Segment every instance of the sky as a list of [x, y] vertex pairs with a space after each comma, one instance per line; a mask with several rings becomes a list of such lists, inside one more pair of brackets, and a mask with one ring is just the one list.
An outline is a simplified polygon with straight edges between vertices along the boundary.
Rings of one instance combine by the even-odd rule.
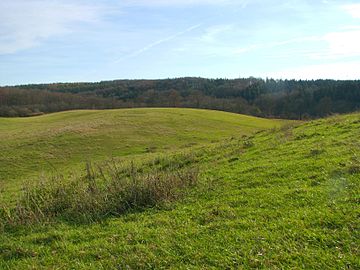
[[183, 77], [230, 78], [256, 77], [282, 79], [360, 79], [360, 1], [347, 0], [172, 0], [0, 0], [0, 85], [10, 85], [36, 83], [99, 81], [118, 79], [153, 79]]

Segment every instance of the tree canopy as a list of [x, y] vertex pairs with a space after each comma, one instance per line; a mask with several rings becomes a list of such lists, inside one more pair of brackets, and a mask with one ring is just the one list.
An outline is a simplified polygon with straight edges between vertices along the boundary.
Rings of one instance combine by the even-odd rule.
[[74, 109], [95, 109], [145, 107], [185, 107], [211, 109], [247, 114], [265, 117], [278, 117], [292, 119], [301, 119], [321, 117], [334, 113], [343, 113], [355, 111], [360, 109], [360, 80], [343, 81], [337, 80], [282, 80], [250, 78], [234, 79], [209, 79], [188, 77], [174, 79], [152, 80], [124, 80], [106, 81], [94, 83], [72, 83], [34, 84], [6, 87], [0, 87], [0, 116], [28, 116], [45, 113]]

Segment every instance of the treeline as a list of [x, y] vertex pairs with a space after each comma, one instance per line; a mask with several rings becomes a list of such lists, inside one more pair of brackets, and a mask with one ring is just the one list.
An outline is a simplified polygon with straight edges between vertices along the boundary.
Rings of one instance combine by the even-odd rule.
[[282, 80], [249, 78], [239, 79], [214, 79], [192, 78], [180, 78], [176, 79], [154, 80], [122, 80], [93, 83], [68, 83], [33, 85], [26, 85], [4, 88], [0, 88], [0, 116], [19, 116], [73, 109], [92, 109], [138, 107], [184, 107], [213, 109], [266, 117], [276, 117], [294, 119], [301, 119], [321, 117], [334, 113], [343, 113], [355, 111], [360, 109], [360, 81], [312, 80]]
[[67, 93], [51, 92], [43, 90], [31, 90], [12, 88], [0, 88], [0, 116], [7, 117], [21, 117], [38, 115], [46, 113], [56, 112], [77, 109], [106, 109], [127, 107], [121, 100], [100, 98], [96, 96], [86, 96]]

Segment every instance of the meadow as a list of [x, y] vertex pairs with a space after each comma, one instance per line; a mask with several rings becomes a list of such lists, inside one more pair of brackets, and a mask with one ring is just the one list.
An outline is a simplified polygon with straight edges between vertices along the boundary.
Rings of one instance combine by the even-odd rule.
[[[356, 113], [303, 122], [263, 119], [215, 111], [180, 109], [137, 109], [131, 110], [65, 112], [31, 118], [0, 119], [2, 197], [1, 201], [0, 269], [277, 269], [360, 269], [359, 253], [360, 135], [360, 114]], [[118, 211], [111, 208], [120, 200], [114, 200], [113, 184], [123, 180], [121, 201], [126, 207]], [[146, 183], [162, 182], [161, 188], [154, 189]], [[57, 196], [59, 190], [64, 190], [71, 196]], [[74, 206], [83, 206], [80, 213]], [[53, 207], [59, 204], [64, 206], [60, 209]], [[75, 183], [76, 190], [68, 189]], [[27, 182], [26, 189], [19, 188]]]
[[63, 112], [28, 118], [0, 118], [0, 189], [7, 191], [0, 200], [10, 200], [12, 195], [18, 191], [23, 183], [37, 179], [42, 173], [70, 173], [75, 171], [84, 170], [86, 161], [94, 162], [117, 157], [141, 156], [141, 159], [154, 153], [168, 152], [217, 141], [227, 137], [249, 134], [260, 129], [276, 127], [281, 125], [282, 120], [270, 120], [222, 112], [206, 110], [180, 109], [171, 109], [162, 108], [158, 109], [87, 110]]

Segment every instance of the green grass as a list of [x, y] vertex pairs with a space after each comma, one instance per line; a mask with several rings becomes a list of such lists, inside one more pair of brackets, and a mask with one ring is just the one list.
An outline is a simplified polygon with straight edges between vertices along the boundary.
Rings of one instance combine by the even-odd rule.
[[[304, 123], [296, 123], [246, 136], [234, 136], [209, 145], [175, 150], [186, 158], [188, 152], [192, 154], [192, 164], [200, 169], [197, 186], [186, 191], [186, 196], [176, 202], [162, 203], [154, 207], [126, 213], [117, 217], [109, 218], [93, 223], [71, 223], [58, 220], [45, 224], [9, 228], [0, 233], [0, 269], [221, 269], [359, 269], [360, 228], [359, 224], [360, 210], [360, 114], [351, 114]], [[137, 159], [144, 170], [149, 166], [144, 158], [143, 164]], [[171, 160], [173, 154], [161, 154]]]
[[62, 173], [82, 170], [86, 161], [98, 161], [112, 157], [122, 157], [126, 156], [150, 154], [154, 152], [168, 152], [196, 145], [201, 145], [219, 140], [225, 137], [250, 134], [255, 131], [279, 126], [286, 121], [270, 120], [235, 114], [215, 111], [186, 109], [164, 109], [133, 109], [94, 111], [70, 111], [29, 118], [0, 118], [0, 189], [6, 190], [6, 194], [0, 201], [9, 200], [19, 189], [22, 183], [38, 178], [39, 174], [57, 171]]

